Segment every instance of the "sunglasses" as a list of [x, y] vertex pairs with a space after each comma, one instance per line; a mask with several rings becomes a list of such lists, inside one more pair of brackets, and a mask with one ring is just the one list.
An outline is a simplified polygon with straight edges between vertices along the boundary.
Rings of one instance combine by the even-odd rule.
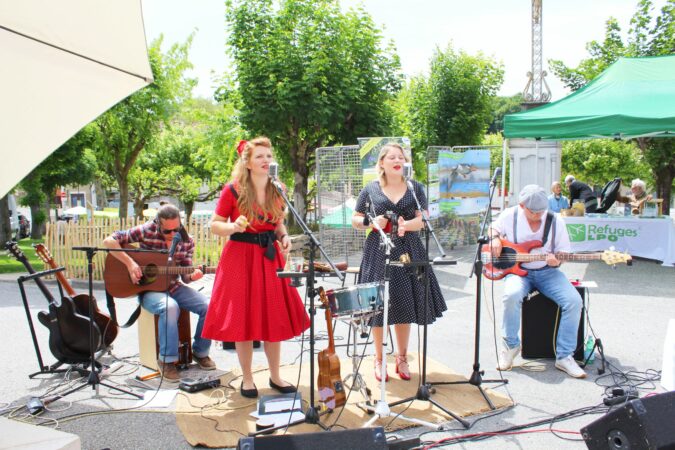
[[176, 233], [180, 232], [182, 227], [177, 227], [179, 228], [171, 229], [162, 229], [161, 231], [164, 235], [168, 235], [172, 233]]

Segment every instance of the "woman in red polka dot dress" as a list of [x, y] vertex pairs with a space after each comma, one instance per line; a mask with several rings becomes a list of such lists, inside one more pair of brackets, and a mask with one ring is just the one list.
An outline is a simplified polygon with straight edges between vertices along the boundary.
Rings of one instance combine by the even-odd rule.
[[270, 139], [259, 137], [251, 141], [241, 141], [237, 149], [239, 158], [233, 170], [232, 181], [224, 186], [211, 222], [211, 231], [216, 235], [229, 237], [220, 258], [211, 299], [202, 334], [203, 338], [234, 342], [243, 374], [240, 390], [244, 397], [257, 398], [258, 392], [253, 381], [251, 367], [254, 340], [263, 341], [270, 372], [270, 386], [283, 393], [295, 392], [296, 388], [279, 377], [281, 342], [299, 335], [309, 327], [309, 319], [297, 290], [289, 285], [289, 280], [277, 277], [277, 269], [285, 267], [285, 259], [291, 249], [291, 242], [284, 225], [284, 200], [268, 178], [269, 167], [273, 159]]

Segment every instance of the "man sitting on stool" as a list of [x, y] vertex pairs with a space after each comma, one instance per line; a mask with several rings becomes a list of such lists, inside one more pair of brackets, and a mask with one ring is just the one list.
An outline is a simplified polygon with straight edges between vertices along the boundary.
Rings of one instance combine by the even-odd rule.
[[[523, 264], [522, 268], [527, 270], [528, 274], [524, 278], [514, 274], [506, 275], [503, 298], [504, 309], [502, 330], [504, 341], [504, 348], [500, 353], [497, 370], [509, 370], [521, 349], [519, 337], [522, 303], [527, 294], [535, 289], [555, 302], [563, 310], [556, 343], [556, 357], [555, 367], [576, 378], [586, 378], [586, 373], [578, 365], [572, 357], [577, 344], [577, 336], [582, 306], [581, 296], [558, 267], [562, 263], [554, 256], [555, 252], [570, 252], [571, 248], [568, 234], [563, 218], [558, 214], [547, 214], [548, 199], [544, 189], [536, 185], [526, 185], [519, 194], [519, 205], [506, 209], [492, 225], [488, 231], [490, 239], [489, 245], [493, 256], [498, 257], [502, 251], [502, 238], [516, 244], [536, 240], [544, 242], [543, 248], [533, 249], [531, 253], [547, 253], [546, 261], [537, 261]], [[546, 227], [546, 219], [550, 216], [550, 225]]]
[[[158, 367], [165, 380], [178, 383], [180, 377], [174, 363], [178, 360], [179, 335], [178, 328], [178, 320], [181, 308], [197, 314], [199, 318], [192, 348], [194, 359], [203, 370], [213, 370], [217, 365], [208, 357], [211, 341], [201, 337], [202, 330], [208, 306], [208, 299], [202, 294], [183, 284], [203, 278], [202, 270], [195, 269], [191, 274], [181, 276], [181, 281], [176, 274], [170, 282], [168, 301], [166, 292], [144, 292], [139, 295], [139, 301], [144, 309], [153, 314], [159, 314], [157, 329], [159, 342], [159, 354]], [[175, 234], [180, 233], [182, 237], [181, 242], [177, 244], [173, 258], [176, 266], [192, 266], [192, 257], [194, 250], [194, 241], [187, 233], [181, 223], [179, 210], [173, 205], [165, 204], [159, 208], [156, 218], [144, 224], [122, 231], [117, 231], [103, 241], [105, 248], [121, 248], [128, 243], [139, 242], [142, 249], [166, 250], [170, 248]], [[137, 284], [143, 275], [142, 269], [126, 252], [110, 252], [127, 267], [131, 281]]]

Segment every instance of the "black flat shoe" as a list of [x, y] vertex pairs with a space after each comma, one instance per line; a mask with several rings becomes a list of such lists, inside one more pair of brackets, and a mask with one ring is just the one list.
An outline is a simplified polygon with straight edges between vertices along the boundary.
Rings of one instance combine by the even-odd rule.
[[240, 392], [243, 397], [250, 398], [257, 398], [258, 396], [258, 391], [256, 386], [255, 388], [255, 384], [253, 389], [244, 389], [243, 387], [243, 383], [242, 381], [240, 388]]
[[293, 393], [297, 391], [296, 387], [292, 385], [286, 386], [280, 386], [274, 383], [270, 377], [269, 382], [269, 386], [274, 389], [283, 394]]

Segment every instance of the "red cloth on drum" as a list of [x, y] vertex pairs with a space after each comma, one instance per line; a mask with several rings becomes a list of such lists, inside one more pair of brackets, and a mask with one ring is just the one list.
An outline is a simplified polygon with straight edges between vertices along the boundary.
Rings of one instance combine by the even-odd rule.
[[[304, 308], [303, 303], [296, 289], [290, 286], [290, 280], [286, 278], [278, 278], [276, 271], [286, 265], [278, 243], [274, 244], [277, 250], [276, 258], [272, 261], [264, 256], [265, 248], [255, 244], [228, 240], [222, 252], [216, 274], [209, 307], [201, 336], [208, 339], [234, 342], [255, 340], [273, 342], [283, 341], [299, 335], [309, 327], [309, 317]], [[228, 184], [223, 189], [215, 211], [220, 216], [234, 221], [240, 214], [237, 207], [237, 201]], [[257, 220], [245, 231], [255, 233], [274, 230], [278, 224]]]

